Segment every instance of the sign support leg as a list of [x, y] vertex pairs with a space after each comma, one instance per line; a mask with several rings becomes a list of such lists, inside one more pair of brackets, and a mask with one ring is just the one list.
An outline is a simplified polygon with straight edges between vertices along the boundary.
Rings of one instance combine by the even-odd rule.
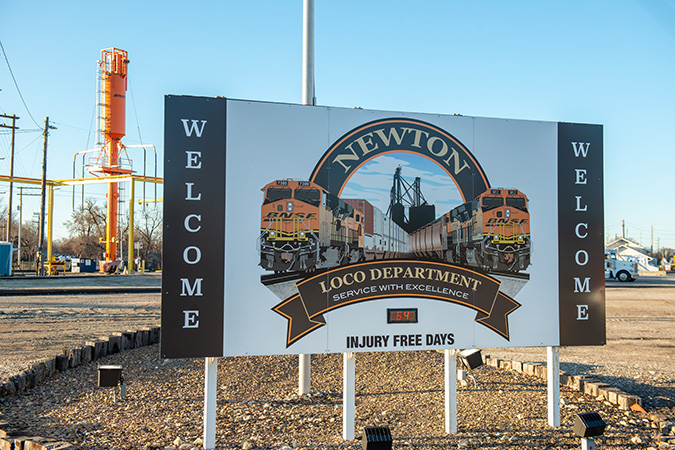
[[560, 427], [560, 368], [559, 347], [548, 346], [547, 349], [547, 376], [548, 408], [548, 425], [554, 427]]
[[217, 382], [217, 369], [218, 365], [217, 358], [205, 358], [205, 375], [204, 398], [204, 421], [203, 444], [204, 449], [215, 449], [216, 431], [216, 404]]
[[451, 434], [457, 433], [457, 369], [456, 350], [444, 349], [445, 383], [445, 429], [446, 433]]
[[355, 359], [355, 353], [344, 353], [343, 356], [343, 440], [353, 440], [355, 437]]
[[300, 396], [309, 394], [310, 390], [311, 368], [311, 354], [299, 354], [299, 374], [298, 395]]

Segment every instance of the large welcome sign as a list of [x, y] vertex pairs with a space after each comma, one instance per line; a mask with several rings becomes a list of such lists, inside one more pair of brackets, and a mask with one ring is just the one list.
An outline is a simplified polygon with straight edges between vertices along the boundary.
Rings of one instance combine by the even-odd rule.
[[165, 111], [165, 166], [164, 265], [162, 311], [162, 353], [164, 357], [194, 357], [492, 347], [582, 345], [605, 344], [603, 249], [602, 126], [329, 108], [200, 97], [167, 96]]

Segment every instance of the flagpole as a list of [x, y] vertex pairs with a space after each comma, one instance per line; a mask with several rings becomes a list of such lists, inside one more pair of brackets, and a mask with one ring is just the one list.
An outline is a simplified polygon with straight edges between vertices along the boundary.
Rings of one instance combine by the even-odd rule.
[[[316, 102], [314, 88], [314, 0], [303, 0], [303, 46], [302, 69], [302, 105], [315, 105]], [[299, 354], [299, 374], [298, 393], [300, 396], [309, 394], [310, 389], [311, 369], [311, 354]]]

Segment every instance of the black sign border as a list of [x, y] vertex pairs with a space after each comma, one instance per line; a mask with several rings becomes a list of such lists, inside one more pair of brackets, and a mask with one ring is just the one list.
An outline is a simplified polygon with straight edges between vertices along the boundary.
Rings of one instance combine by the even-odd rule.
[[[558, 217], [559, 337], [561, 346], [606, 345], [605, 281], [604, 276], [604, 208], [603, 167], [603, 125], [569, 123], [558, 123]], [[582, 144], [588, 152], [583, 156]]]
[[[167, 95], [165, 99], [164, 168], [164, 215], [161, 331], [161, 354], [163, 358], [216, 357], [223, 355], [224, 311], [225, 200], [226, 124], [226, 98], [216, 98]], [[195, 264], [185, 263], [185, 249], [192, 246], [200, 249], [201, 257]], [[206, 121], [199, 133], [193, 128], [189, 137], [186, 127], [192, 127], [194, 119], [199, 127]], [[186, 151], [201, 152], [201, 157], [189, 161]], [[196, 249], [188, 250], [188, 260], [196, 260]], [[186, 311], [198, 311], [198, 315], [186, 316]], [[186, 280], [192, 290], [186, 289], [182, 280]], [[197, 295], [197, 282], [202, 295]], [[193, 214], [187, 225], [185, 218]], [[188, 190], [187, 183], [193, 183]]]

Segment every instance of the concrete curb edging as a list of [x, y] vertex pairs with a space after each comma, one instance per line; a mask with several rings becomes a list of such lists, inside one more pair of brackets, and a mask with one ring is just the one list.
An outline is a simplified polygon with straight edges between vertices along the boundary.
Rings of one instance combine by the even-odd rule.
[[[28, 370], [13, 376], [7, 381], [0, 384], [0, 398], [23, 392], [38, 385], [58, 372], [62, 372], [116, 353], [159, 343], [160, 339], [160, 326], [138, 330], [128, 330], [124, 332], [115, 332], [108, 336], [101, 337], [95, 341], [86, 341], [84, 345], [64, 349], [63, 354], [54, 357], [32, 365]], [[9, 423], [0, 420], [0, 450], [69, 450], [75, 448], [69, 443], [47, 438], [26, 436], [22, 435], [23, 430], [13, 428]]]
[[[601, 382], [586, 375], [570, 375], [561, 370], [560, 373], [560, 384], [571, 388], [594, 397], [602, 397], [606, 400], [616, 405], [623, 410], [629, 410], [634, 403], [642, 407], [642, 399], [638, 396], [627, 393]], [[547, 365], [538, 363], [504, 360], [488, 356], [484, 358], [485, 364], [495, 368], [510, 370], [539, 378], [543, 380], [547, 380]]]
[[112, 286], [110, 287], [63, 287], [41, 288], [0, 289], [0, 296], [22, 296], [45, 295], [70, 295], [85, 294], [92, 295], [97, 294], [140, 293], [161, 293], [161, 287], [144, 286], [132, 287], [122, 287]]
[[65, 349], [62, 354], [32, 365], [28, 370], [13, 376], [0, 385], [0, 397], [17, 393], [32, 388], [57, 372], [62, 372], [99, 359], [106, 356], [128, 350], [159, 343], [160, 333], [160, 326], [138, 330], [128, 330], [124, 332], [115, 332], [108, 336], [101, 337], [96, 341], [86, 341], [84, 345]]
[[[659, 431], [656, 441], [662, 446], [658, 448], [672, 448], [675, 444], [675, 419], [669, 419], [664, 414], [646, 412], [642, 409], [642, 399], [638, 396], [627, 393], [595, 379], [587, 375], [570, 375], [560, 370], [560, 385], [566, 386], [597, 399], [599, 397], [617, 406], [622, 410], [633, 410], [642, 411], [646, 413], [646, 417], [651, 421], [655, 429]], [[498, 369], [515, 371], [547, 381], [547, 365], [539, 363], [504, 360], [484, 355], [484, 364]]]

